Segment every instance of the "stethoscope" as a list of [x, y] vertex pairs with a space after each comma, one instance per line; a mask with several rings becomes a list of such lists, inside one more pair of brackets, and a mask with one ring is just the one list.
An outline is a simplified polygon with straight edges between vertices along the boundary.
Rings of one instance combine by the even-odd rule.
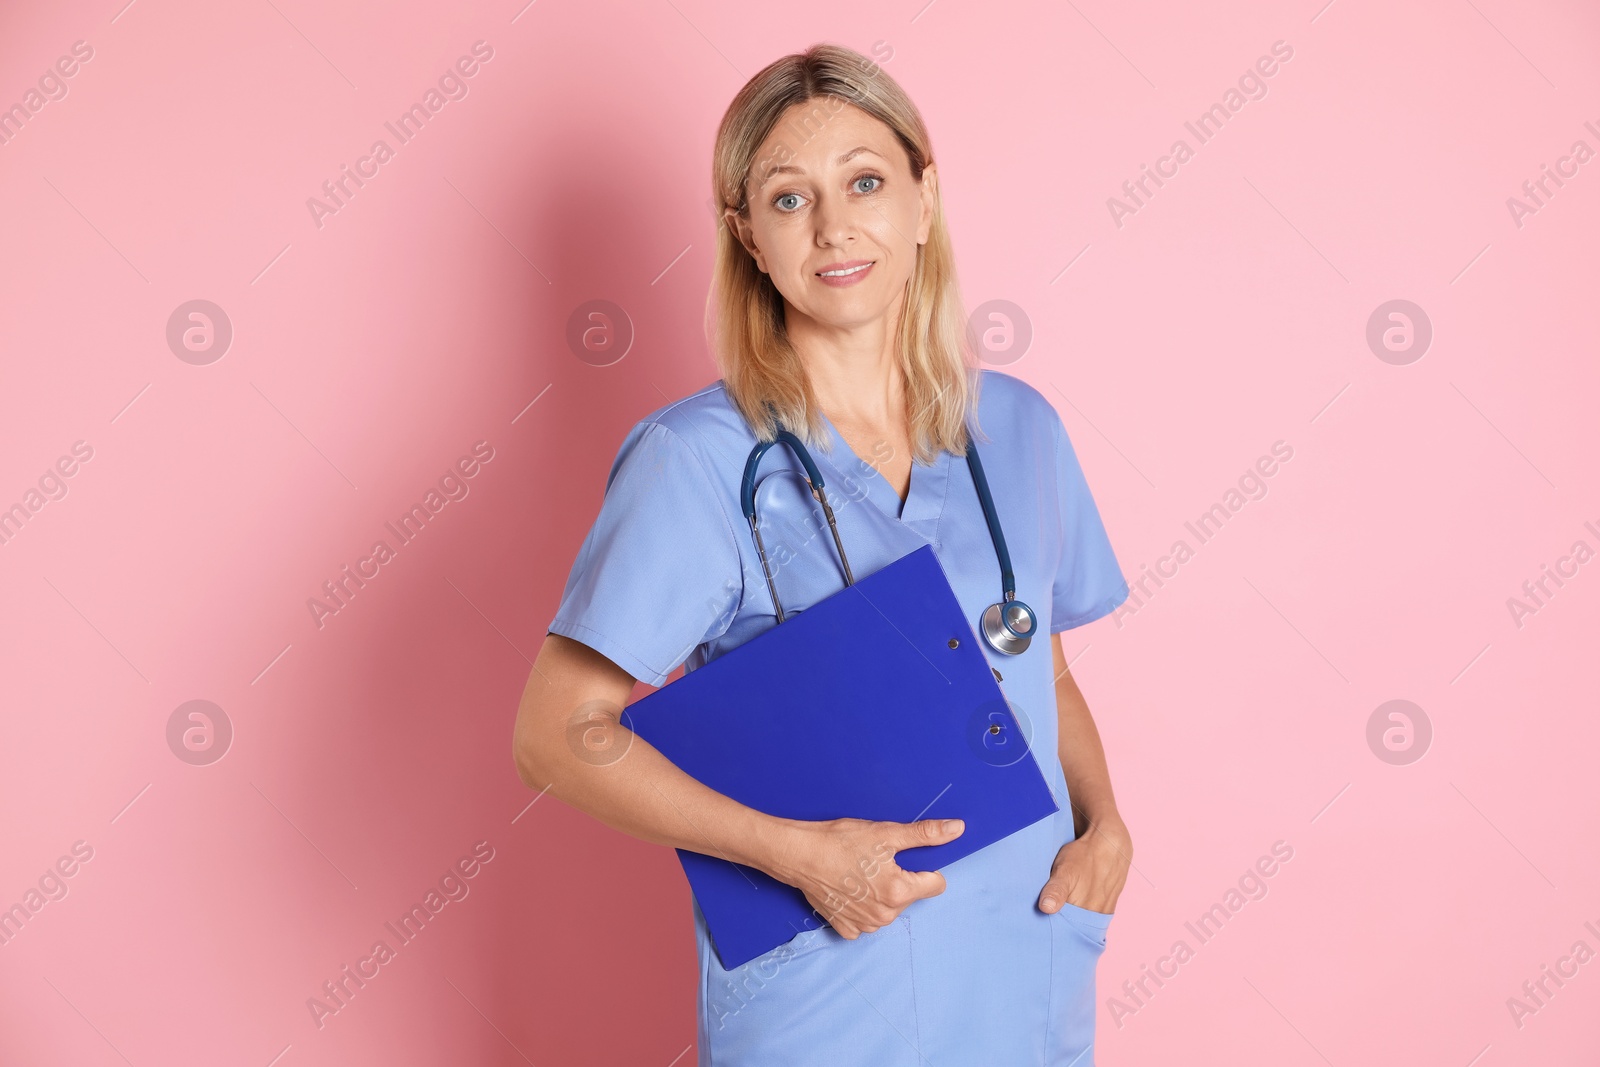
[[[1003, 599], [983, 611], [978, 629], [986, 643], [998, 653], [1017, 656], [1028, 648], [1037, 625], [1035, 613], [1028, 605], [1016, 599], [1014, 578], [1009, 554], [984, 471], [975, 446], [969, 437], [966, 458], [996, 552], [1001, 572]], [[782, 442], [801, 460], [813, 495], [822, 508], [844, 568], [846, 585], [854, 584], [854, 578], [838, 530], [833, 511], [825, 495], [823, 478], [803, 443], [790, 431], [779, 429], [775, 440], [756, 443], [747, 460], [741, 486], [741, 507], [749, 524], [780, 625], [785, 619], [759, 529], [755, 503], [755, 477], [762, 458], [773, 445]]]

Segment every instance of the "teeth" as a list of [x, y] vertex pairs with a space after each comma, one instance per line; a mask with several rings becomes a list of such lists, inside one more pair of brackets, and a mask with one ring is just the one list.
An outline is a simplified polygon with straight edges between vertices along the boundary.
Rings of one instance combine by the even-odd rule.
[[849, 275], [861, 271], [872, 264], [868, 263], [855, 267], [839, 270], [821, 272], [821, 276], [826, 277], [837, 277]]

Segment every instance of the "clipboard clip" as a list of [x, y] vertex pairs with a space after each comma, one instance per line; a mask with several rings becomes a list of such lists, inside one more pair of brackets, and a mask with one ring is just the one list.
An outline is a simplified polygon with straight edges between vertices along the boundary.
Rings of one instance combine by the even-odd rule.
[[778, 429], [775, 441], [758, 442], [749, 455], [746, 463], [741, 486], [741, 507], [750, 527], [769, 591], [776, 609], [778, 624], [784, 622], [786, 617], [777, 593], [773, 575], [759, 530], [755, 502], [755, 478], [762, 458], [773, 445], [780, 443], [786, 444], [802, 463], [813, 496], [821, 505], [844, 568], [846, 585], [853, 585], [855, 581], [838, 530], [833, 510], [825, 495], [823, 478], [803, 443], [790, 430]]

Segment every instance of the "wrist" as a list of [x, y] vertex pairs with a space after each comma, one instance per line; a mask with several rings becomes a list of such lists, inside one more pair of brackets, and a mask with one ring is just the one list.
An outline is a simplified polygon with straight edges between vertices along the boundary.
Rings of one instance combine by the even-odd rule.
[[1087, 782], [1076, 790], [1070, 781], [1068, 785], [1074, 828], [1077, 836], [1081, 836], [1092, 827], [1098, 826], [1113, 827], [1122, 825], [1122, 820], [1115, 799], [1108, 788], [1091, 788]]
[[801, 821], [757, 813], [759, 817], [752, 829], [748, 839], [749, 865], [786, 884], [794, 885], [793, 877], [796, 873], [795, 859], [799, 852], [799, 842], [804, 825]]
[[1113, 845], [1120, 851], [1131, 853], [1132, 844], [1131, 835], [1125, 823], [1114, 809], [1108, 812], [1097, 813], [1089, 819], [1085, 828], [1079, 836], [1092, 839], [1102, 844]]

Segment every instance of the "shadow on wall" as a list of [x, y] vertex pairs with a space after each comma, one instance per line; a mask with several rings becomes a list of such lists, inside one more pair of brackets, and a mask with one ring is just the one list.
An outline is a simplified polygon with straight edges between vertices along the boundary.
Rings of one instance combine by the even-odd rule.
[[[681, 1049], [660, 1046], [662, 1033], [694, 1041], [695, 956], [690, 895], [673, 851], [630, 839], [547, 795], [537, 803], [515, 774], [510, 743], [516, 707], [575, 556], [600, 504], [607, 474], [625, 432], [640, 416], [717, 378], [701, 330], [713, 224], [694, 195], [664, 206], [659, 183], [629, 145], [659, 124], [643, 111], [615, 117], [609, 137], [574, 127], [545, 138], [506, 133], [510, 162], [492, 179], [458, 178], [502, 234], [446, 199], [427, 228], [477, 227], [468, 262], [444, 267], [451, 289], [428, 297], [481, 305], [473, 290], [496, 291], [510, 342], [478, 353], [447, 353], [478, 399], [457, 453], [416, 476], [418, 499], [431, 487], [447, 502], [406, 543], [388, 528], [414, 501], [394, 500], [371, 523], [396, 556], [325, 625], [365, 631], [345, 639], [353, 656], [338, 669], [349, 681], [337, 746], [309, 745], [308, 781], [340, 782], [352, 767], [370, 767], [368, 799], [321, 797], [321, 801], [367, 803], [375, 860], [415, 852], [415, 871], [383, 870], [388, 912], [400, 915], [440, 866], [485, 839], [497, 855], [475, 879], [470, 898], [441, 910], [431, 961], [534, 1061], [669, 1062]], [[633, 325], [632, 346], [620, 361], [599, 367], [569, 349], [566, 326], [572, 309], [597, 298], [619, 304]], [[455, 468], [466, 494], [454, 500], [440, 475], [464, 456], [476, 459], [476, 474]], [[677, 165], [687, 146], [665, 141], [651, 150]], [[628, 1028], [613, 1026], [618, 1001], [631, 1005]], [[652, 279], [688, 245], [692, 246], [657, 283]], [[484, 1054], [500, 1041], [489, 1032]]]

